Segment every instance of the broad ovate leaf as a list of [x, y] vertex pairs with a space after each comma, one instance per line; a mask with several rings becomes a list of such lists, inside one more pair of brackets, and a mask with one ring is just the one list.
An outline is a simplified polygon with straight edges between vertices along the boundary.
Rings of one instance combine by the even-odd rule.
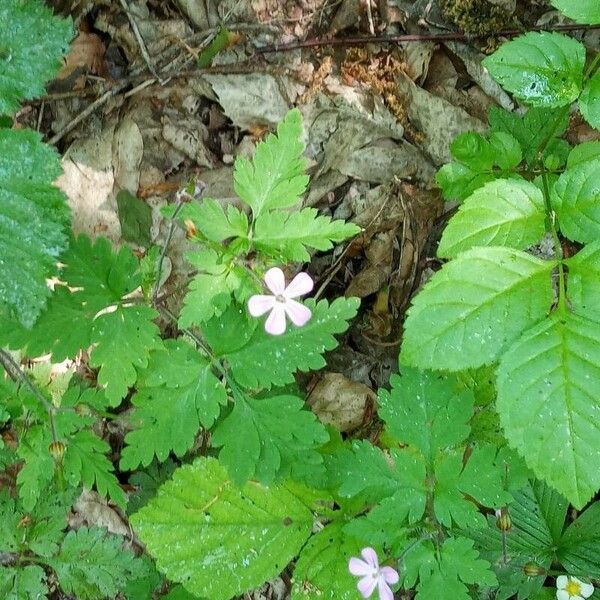
[[545, 233], [545, 215], [543, 194], [540, 189], [531, 182], [515, 179], [499, 179], [483, 186], [476, 191], [460, 206], [458, 211], [450, 220], [444, 232], [438, 248], [438, 256], [451, 258], [463, 251], [476, 246], [505, 246], [522, 250], [527, 248], [540, 240]]
[[553, 296], [550, 274], [556, 263], [542, 260], [520, 251], [508, 248], [491, 247], [487, 248], [474, 248], [463, 253], [442, 267], [424, 287], [414, 300], [407, 317], [400, 359], [403, 364], [424, 368], [456, 371], [492, 363], [527, 329], [542, 319], [549, 310]]
[[586, 120], [593, 128], [600, 129], [600, 73], [596, 72], [586, 83], [579, 99], [579, 109]]
[[71, 21], [53, 16], [52, 12], [42, 0], [2, 0], [0, 7], [0, 115], [15, 113], [20, 101], [31, 99], [44, 93], [44, 84], [57, 73], [61, 65], [61, 58], [67, 53], [70, 41], [73, 36], [73, 29]]
[[302, 156], [305, 147], [301, 140], [302, 132], [302, 116], [297, 108], [288, 113], [277, 129], [277, 135], [271, 134], [257, 146], [252, 161], [240, 156], [236, 160], [234, 167], [234, 188], [239, 197], [250, 206], [255, 218], [264, 210], [272, 208], [285, 208], [296, 204], [308, 185], [308, 178], [305, 174], [306, 163]]
[[[0, 281], [0, 311], [4, 308], [10, 315], [16, 317], [25, 327], [31, 327], [39, 315], [50, 293], [45, 280], [56, 274], [60, 254], [67, 246], [70, 217], [64, 195], [51, 183], [61, 173], [58, 157], [54, 149], [42, 144], [40, 135], [32, 131], [0, 129], [0, 262], [3, 276]], [[0, 40], [0, 58], [3, 46]], [[0, 6], [0, 22], [3, 10]], [[3, 77], [0, 73], [0, 86]]]
[[517, 98], [532, 106], [545, 107], [564, 106], [576, 100], [582, 90], [583, 72], [585, 61], [585, 47], [573, 38], [554, 32], [530, 32], [504, 44], [496, 52], [484, 60], [483, 64], [497, 81]]
[[597, 467], [596, 457], [600, 454], [600, 400], [598, 394], [600, 387], [600, 323], [570, 312], [561, 315], [556, 313], [530, 329], [502, 356], [498, 370], [497, 383], [498, 392], [497, 409], [508, 441], [523, 457], [537, 476], [546, 480], [578, 508], [583, 507], [600, 487], [600, 472]]
[[600, 565], [598, 559], [600, 555], [600, 502], [596, 501], [571, 523], [562, 536], [558, 544], [558, 555], [561, 563], [569, 573], [578, 576], [600, 578]]
[[568, 17], [580, 23], [595, 25], [600, 23], [600, 4], [595, 0], [551, 0], [552, 4], [559, 10]]
[[564, 262], [568, 268], [568, 288], [567, 293], [570, 304], [578, 313], [588, 315], [600, 321], [600, 240], [586, 246], [574, 256]]
[[565, 236], [572, 240], [584, 243], [593, 242], [600, 236], [600, 159], [580, 163], [569, 169], [561, 175], [551, 191], [551, 197], [552, 207], [556, 212], [560, 229]]
[[158, 568], [171, 580], [180, 583], [192, 594], [213, 600], [228, 600], [258, 586], [280, 573], [299, 552], [311, 533], [313, 525], [313, 515], [310, 508], [287, 485], [273, 485], [268, 488], [251, 481], [239, 489], [228, 479], [226, 471], [215, 459], [201, 458], [176, 470], [172, 479], [160, 488], [157, 496], [130, 519], [134, 528], [149, 552], [156, 560]]

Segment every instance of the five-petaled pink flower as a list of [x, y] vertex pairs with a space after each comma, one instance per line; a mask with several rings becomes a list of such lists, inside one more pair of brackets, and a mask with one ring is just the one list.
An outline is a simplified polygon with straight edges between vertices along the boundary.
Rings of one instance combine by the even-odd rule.
[[349, 571], [353, 575], [361, 577], [357, 585], [358, 590], [364, 598], [369, 598], [377, 586], [380, 600], [394, 600], [394, 595], [389, 585], [399, 582], [399, 575], [396, 570], [388, 566], [380, 567], [377, 555], [373, 548], [367, 547], [360, 552], [365, 561], [353, 556], [349, 562]]
[[296, 275], [286, 288], [283, 270], [277, 267], [273, 267], [266, 272], [264, 278], [265, 283], [273, 295], [253, 295], [248, 302], [248, 310], [252, 316], [257, 317], [271, 311], [265, 323], [265, 329], [269, 334], [276, 335], [284, 334], [286, 327], [286, 314], [296, 326], [304, 326], [310, 319], [312, 314], [309, 308], [292, 299], [308, 293], [313, 289], [314, 282], [309, 275], [302, 272]]

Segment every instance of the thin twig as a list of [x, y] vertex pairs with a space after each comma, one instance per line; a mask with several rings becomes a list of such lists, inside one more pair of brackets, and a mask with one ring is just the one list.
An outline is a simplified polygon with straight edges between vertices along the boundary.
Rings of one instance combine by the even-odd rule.
[[55, 144], [76, 127], [80, 123], [90, 115], [98, 108], [105, 103], [112, 97], [116, 95], [128, 85], [128, 83], [121, 83], [110, 89], [88, 106], [57, 133], [47, 141], [50, 145]]
[[143, 58], [149, 70], [160, 83], [163, 83], [155, 68], [153, 63], [149, 55], [144, 41], [139, 30], [137, 23], [132, 14], [126, 0], [120, 0], [120, 3], [126, 14], [141, 52]]
[[[471, 34], [460, 32], [451, 32], [447, 33], [402, 34], [394, 35], [358, 36], [352, 36], [341, 38], [311, 38], [306, 40], [282, 44], [274, 44], [255, 49], [257, 54], [289, 51], [294, 49], [333, 46], [357, 46], [371, 43], [394, 44], [406, 42], [429, 41], [463, 41], [490, 37], [489, 34]], [[599, 29], [600, 25], [588, 25], [570, 24], [550, 27], [544, 26], [534, 26], [527, 29], [514, 29], [504, 30], [494, 34], [494, 37], [513, 37], [531, 31], [570, 31]]]
[[0, 349], [0, 362], [11, 379], [22, 383], [32, 394], [36, 399], [43, 406], [47, 413], [50, 421], [53, 439], [54, 443], [58, 441], [58, 437], [54, 418], [56, 409], [35, 385], [27, 374], [5, 349]]

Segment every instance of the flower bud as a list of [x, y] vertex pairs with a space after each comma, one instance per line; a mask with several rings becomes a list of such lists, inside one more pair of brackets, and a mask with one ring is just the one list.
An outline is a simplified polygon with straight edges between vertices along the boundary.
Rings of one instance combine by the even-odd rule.
[[496, 511], [496, 515], [497, 517], [496, 521], [496, 525], [498, 529], [504, 532], [509, 532], [512, 528], [512, 521], [509, 514], [507, 509], [504, 508], [499, 511]]
[[49, 444], [48, 450], [51, 455], [56, 461], [60, 461], [64, 455], [65, 451], [65, 444], [59, 441], [55, 441]]
[[544, 575], [547, 570], [533, 562], [528, 562], [523, 566], [523, 570], [524, 574], [528, 577], [534, 577]]

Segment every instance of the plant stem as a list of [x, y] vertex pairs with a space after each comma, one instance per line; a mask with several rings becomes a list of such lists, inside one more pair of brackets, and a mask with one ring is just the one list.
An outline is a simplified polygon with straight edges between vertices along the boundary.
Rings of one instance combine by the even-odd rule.
[[555, 220], [555, 214], [551, 206], [549, 184], [547, 171], [543, 170], [542, 172], [543, 192], [546, 211], [546, 218], [547, 228], [551, 234], [554, 242], [555, 255], [558, 261], [558, 309], [560, 314], [564, 315], [566, 308], [566, 280], [563, 259], [563, 251], [556, 227]]
[[171, 219], [167, 236], [158, 261], [156, 279], [152, 295], [152, 301], [155, 302], [157, 297], [160, 285], [160, 281], [162, 273], [162, 269], [165, 257], [177, 224], [176, 223], [176, 218], [183, 207], [183, 202], [179, 201], [177, 205]]
[[52, 436], [54, 442], [58, 442], [58, 437], [55, 420], [55, 415], [57, 410], [46, 398], [31, 380], [27, 374], [5, 349], [0, 349], [0, 362], [10, 377], [15, 381], [20, 381], [32, 394], [36, 399], [44, 408], [47, 412], [51, 428]]

